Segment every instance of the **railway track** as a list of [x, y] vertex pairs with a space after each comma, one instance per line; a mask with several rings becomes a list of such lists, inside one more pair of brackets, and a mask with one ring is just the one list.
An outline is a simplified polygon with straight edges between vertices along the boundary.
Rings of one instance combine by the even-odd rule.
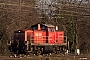
[[53, 54], [55, 55], [38, 55], [40, 56], [32, 55], [26, 55], [12, 56], [0, 56], [0, 60], [90, 60], [90, 56], [84, 55], [69, 55], [57, 54], [59, 55]]

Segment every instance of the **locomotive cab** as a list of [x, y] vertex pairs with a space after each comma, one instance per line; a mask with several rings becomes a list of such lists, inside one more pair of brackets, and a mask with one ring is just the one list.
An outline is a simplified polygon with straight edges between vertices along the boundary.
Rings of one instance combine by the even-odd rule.
[[24, 41], [25, 35], [25, 31], [21, 30], [16, 30], [18, 31], [14, 31], [14, 32], [11, 42], [10, 40], [9, 50], [15, 53], [16, 54], [20, 53], [24, 53], [25, 47]]

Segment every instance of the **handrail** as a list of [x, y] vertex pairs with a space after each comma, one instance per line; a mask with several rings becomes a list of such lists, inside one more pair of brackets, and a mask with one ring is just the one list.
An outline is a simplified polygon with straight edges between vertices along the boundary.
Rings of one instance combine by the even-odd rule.
[[[49, 36], [30, 36], [30, 39], [29, 39], [31, 43], [35, 43], [33, 42], [37, 43], [41, 43], [39, 42], [43, 43], [41, 42], [46, 43], [46, 40], [51, 41], [51, 40], [55, 41], [55, 43], [57, 39], [59, 42], [59, 40], [64, 42], [65, 43], [67, 43], [67, 36], [60, 36], [56, 37], [55, 35], [55, 37]], [[60, 40], [60, 38], [61, 38], [61, 39]], [[62, 39], [63, 39], [64, 40], [62, 40]], [[55, 40], [54, 40], [54, 39], [55, 39]]]

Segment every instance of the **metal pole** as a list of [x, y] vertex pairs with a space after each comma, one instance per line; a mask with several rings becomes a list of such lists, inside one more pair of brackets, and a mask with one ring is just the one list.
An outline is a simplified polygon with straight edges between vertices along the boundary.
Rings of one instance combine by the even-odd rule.
[[69, 50], [69, 40], [68, 42], [67, 37], [66, 35], [66, 41], [67, 45], [65, 46], [67, 47], [66, 50], [67, 48], [66, 52], [68, 56]]
[[76, 20], [76, 49], [80, 48], [78, 46], [78, 39], [77, 28], [77, 18]]
[[22, 25], [20, 24], [21, 23], [22, 23], [21, 18], [21, 4], [22, 0], [19, 0], [19, 13], [20, 13], [19, 17], [20, 21], [18, 22], [21, 22], [19, 23], [20, 25], [20, 30]]

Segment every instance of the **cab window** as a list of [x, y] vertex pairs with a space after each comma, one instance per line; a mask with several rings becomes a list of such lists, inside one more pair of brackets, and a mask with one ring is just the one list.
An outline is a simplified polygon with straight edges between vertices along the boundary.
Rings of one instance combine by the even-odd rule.
[[52, 28], [49, 29], [50, 32], [54, 32], [54, 29]]

